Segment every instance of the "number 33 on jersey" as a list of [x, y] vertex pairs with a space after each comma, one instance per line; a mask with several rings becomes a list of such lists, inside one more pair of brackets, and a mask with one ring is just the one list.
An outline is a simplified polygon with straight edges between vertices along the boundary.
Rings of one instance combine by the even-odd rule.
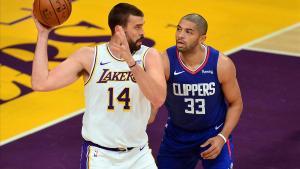
[[170, 114], [170, 119], [174, 125], [191, 130], [199, 130], [212, 127], [211, 125], [224, 121], [227, 109], [227, 105], [224, 101], [224, 95], [221, 88], [221, 85], [218, 79], [217, 71], [217, 67], [219, 52], [211, 47], [203, 45], [206, 51], [203, 61], [196, 70], [190, 70], [182, 61], [175, 46], [167, 49], [167, 52], [170, 64], [170, 75], [166, 85], [168, 85], [167, 98], [165, 104]]

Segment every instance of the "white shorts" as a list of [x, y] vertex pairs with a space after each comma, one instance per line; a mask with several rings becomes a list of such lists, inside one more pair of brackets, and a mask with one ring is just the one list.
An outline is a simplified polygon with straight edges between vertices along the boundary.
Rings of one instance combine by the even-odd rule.
[[83, 144], [82, 148], [81, 157], [81, 169], [157, 169], [155, 162], [148, 144], [144, 146], [140, 147], [133, 148], [132, 150], [126, 151], [115, 151], [107, 150], [97, 147], [91, 145]]

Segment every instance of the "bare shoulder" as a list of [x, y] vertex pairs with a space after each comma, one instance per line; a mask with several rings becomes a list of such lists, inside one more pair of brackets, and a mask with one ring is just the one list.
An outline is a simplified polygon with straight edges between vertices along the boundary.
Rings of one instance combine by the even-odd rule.
[[166, 59], [168, 59], [168, 56], [167, 51], [163, 51], [162, 53], [161, 51], [161, 56]]
[[68, 57], [68, 59], [75, 59], [80, 62], [86, 61], [91, 59], [92, 58], [93, 58], [95, 51], [96, 50], [92, 47], [81, 47]]
[[70, 56], [70, 59], [74, 59], [77, 62], [82, 65], [87, 72], [89, 72], [91, 67], [92, 66], [95, 54], [95, 48], [93, 47], [82, 47], [78, 49], [75, 53]]
[[162, 51], [164, 52], [161, 52], [161, 56], [163, 61], [164, 66], [170, 65], [169, 64], [169, 60], [168, 55], [166, 51]]
[[163, 63], [164, 65], [166, 61], [168, 64], [169, 60], [168, 62], [168, 56], [166, 51], [160, 52], [156, 49], [154, 48], [150, 48], [148, 52], [148, 54], [151, 56], [155, 56], [160, 58], [158, 59], [161, 59]]
[[84, 47], [79, 48], [79, 51], [84, 52], [94, 52], [95, 48], [93, 47], [84, 46]]
[[230, 79], [236, 76], [236, 69], [234, 64], [232, 60], [227, 56], [220, 52], [218, 61], [217, 68], [218, 76], [219, 80], [221, 83]]
[[233, 68], [235, 67], [233, 61], [227, 56], [220, 52], [219, 57], [218, 64], [218, 68], [223, 69]]
[[162, 54], [161, 55], [164, 69], [165, 79], [168, 80], [170, 75], [170, 67], [169, 58], [167, 52], [168, 51], [164, 51], [160, 53]]
[[93, 57], [95, 52], [95, 48], [93, 47], [82, 47], [78, 49], [75, 53], [76, 54], [75, 56], [80, 58], [84, 58], [91, 57], [91, 58]]
[[160, 55], [157, 49], [156, 49], [152, 47], [148, 49], [147, 55], [151, 56], [152, 58], [152, 56], [157, 57], [161, 56]]

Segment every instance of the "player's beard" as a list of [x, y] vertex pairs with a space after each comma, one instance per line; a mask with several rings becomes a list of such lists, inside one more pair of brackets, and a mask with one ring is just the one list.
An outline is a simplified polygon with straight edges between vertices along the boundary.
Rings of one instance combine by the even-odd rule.
[[185, 51], [187, 47], [187, 43], [181, 40], [181, 43], [177, 42], [180, 41], [176, 39], [176, 46], [179, 52], [184, 52]]
[[186, 46], [182, 47], [182, 46], [179, 47], [176, 43], [177, 48], [179, 52], [183, 52], [186, 51]]
[[176, 46], [179, 52], [188, 52], [192, 50], [197, 47], [198, 47], [198, 43], [195, 41], [189, 44], [186, 42], [182, 45], [178, 45], [177, 39], [176, 41]]
[[141, 44], [138, 45], [139, 42], [143, 42], [142, 41], [144, 38], [143, 34], [139, 39], [134, 42], [135, 41], [130, 40], [128, 43], [130, 50], [131, 53], [133, 53], [141, 48]]

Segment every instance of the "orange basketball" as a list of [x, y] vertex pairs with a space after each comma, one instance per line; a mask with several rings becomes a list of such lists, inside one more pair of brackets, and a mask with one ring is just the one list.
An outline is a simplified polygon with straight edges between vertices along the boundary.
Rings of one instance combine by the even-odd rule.
[[40, 23], [47, 27], [53, 27], [61, 24], [66, 21], [69, 17], [72, 11], [71, 0], [34, 0], [33, 9], [33, 13], [34, 15]]

